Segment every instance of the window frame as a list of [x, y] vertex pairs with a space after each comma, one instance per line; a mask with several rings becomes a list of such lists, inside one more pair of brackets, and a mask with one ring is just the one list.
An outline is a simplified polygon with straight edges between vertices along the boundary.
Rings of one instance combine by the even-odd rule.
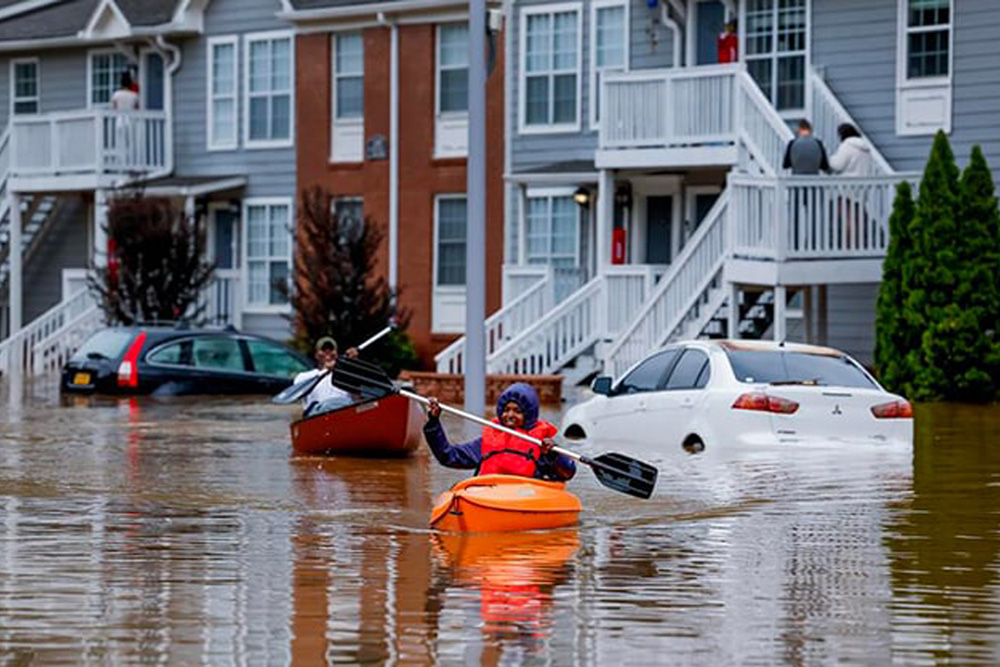
[[[442, 80], [441, 36], [443, 28], [449, 26], [464, 25], [468, 36], [468, 21], [443, 21], [435, 25], [434, 77], [434, 116], [435, 120], [433, 154], [434, 159], [449, 158], [463, 158], [468, 156], [468, 137], [469, 117], [467, 96], [465, 111], [442, 111], [441, 106]], [[469, 62], [467, 59], [465, 68], [468, 77]], [[449, 67], [453, 70], [459, 68]]]
[[[909, 56], [908, 39], [911, 30], [908, 24], [909, 0], [897, 0], [896, 94], [896, 135], [901, 136], [918, 136], [933, 135], [939, 129], [943, 129], [948, 135], [952, 131], [954, 67], [955, 0], [949, 0], [948, 45], [948, 76], [942, 76], [911, 78], [908, 73]], [[905, 122], [904, 108], [912, 97], [931, 99], [936, 97], [942, 101], [944, 108], [943, 124], [939, 127], [908, 127]], [[942, 26], [936, 26], [932, 29], [925, 31], [940, 30]]]
[[[9, 72], [10, 84], [10, 97], [9, 116], [31, 116], [41, 113], [41, 74], [40, 59], [37, 57], [24, 57], [10, 60]], [[18, 98], [16, 92], [17, 88], [16, 71], [18, 65], [30, 65], [34, 65], [35, 91], [35, 96], [32, 98]], [[35, 111], [31, 112], [16, 112], [16, 106], [18, 102], [29, 102], [31, 101], [35, 102]]]
[[[711, 377], [711, 358], [707, 351], [696, 347], [685, 347], [680, 349], [680, 353], [675, 360], [669, 371], [662, 376], [658, 385], [657, 391], [673, 392], [678, 391], [700, 391], [704, 389]], [[689, 354], [700, 356], [702, 362], [698, 373], [694, 378], [694, 386], [670, 387], [669, 384], [684, 357]], [[702, 386], [696, 386], [699, 379], [707, 366], [709, 370], [709, 374]]]
[[[534, 134], [579, 132], [581, 128], [582, 85], [583, 73], [582, 65], [583, 55], [583, 5], [579, 2], [569, 2], [540, 5], [522, 6], [519, 23], [518, 86], [518, 133], [523, 134]], [[568, 123], [527, 124], [527, 23], [530, 16], [545, 14], [553, 15], [562, 13], [576, 13], [576, 63], [575, 67], [576, 87], [575, 121]], [[554, 76], [553, 70], [549, 69], [547, 75], [551, 80]], [[550, 96], [555, 93], [550, 88]]]
[[[362, 47], [362, 96], [364, 96], [365, 82], [365, 47], [364, 30], [357, 29], [330, 33], [330, 131], [329, 162], [334, 163], [364, 163], [364, 129], [365, 123], [364, 102], [361, 116], [341, 119], [337, 119], [337, 42], [342, 37], [352, 35], [360, 36]], [[339, 142], [352, 141], [351, 149], [341, 148], [341, 153], [336, 152]]]
[[[595, 0], [591, 5], [590, 37], [589, 110], [590, 129], [595, 131], [599, 129], [600, 122], [599, 95], [600, 78], [599, 73], [630, 72], [630, 3], [623, 0]], [[597, 60], [597, 22], [599, 10], [618, 7], [624, 9], [623, 42], [623, 63], [620, 69], [605, 67], [598, 69]]]
[[[234, 150], [239, 148], [240, 140], [240, 107], [241, 90], [239, 74], [240, 56], [239, 35], [209, 37], [207, 44], [206, 71], [206, 116], [207, 120], [206, 131], [206, 147], [209, 152]], [[214, 122], [214, 102], [218, 99], [228, 99], [229, 96], [216, 96], [213, 91], [215, 82], [214, 71], [215, 46], [231, 46], [233, 50], [233, 69], [232, 73], [234, 90], [231, 97], [233, 102], [233, 120], [234, 130], [231, 142], [223, 142], [216, 139], [213, 134]]]
[[[294, 147], [295, 141], [295, 124], [296, 106], [295, 92], [296, 85], [295, 36], [293, 30], [278, 30], [243, 34], [243, 84], [240, 96], [242, 106], [243, 144], [245, 149], [252, 150]], [[251, 116], [251, 93], [250, 89], [251, 71], [251, 62], [250, 51], [253, 44], [259, 42], [274, 42], [286, 39], [289, 43], [289, 87], [288, 91], [289, 101], [289, 130], [287, 139], [250, 139]], [[269, 100], [275, 96], [274, 90], [269, 90], [266, 96]]]
[[[466, 109], [462, 111], [445, 111], [441, 110], [442, 74], [443, 69], [441, 54], [442, 43], [441, 38], [442, 28], [465, 25], [468, 36], [468, 21], [448, 21], [435, 24], [435, 56], [434, 60], [435, 74], [435, 117], [440, 118], [468, 118], [468, 97], [466, 101]], [[465, 69], [468, 77], [470, 63], [467, 59]], [[455, 70], [460, 68], [449, 65], [448, 70]]]
[[[794, 120], [804, 117], [811, 117], [812, 113], [810, 72], [812, 68], [811, 54], [813, 21], [812, 10], [812, 0], [803, 0], [805, 12], [804, 47], [801, 53], [804, 59], [803, 68], [803, 107], [797, 108], [779, 109], [777, 105], [777, 88], [775, 88], [775, 99], [771, 100], [770, 94], [761, 87], [761, 90], [784, 120]], [[738, 61], [749, 72], [746, 48], [747, 44], [747, 10], [745, 2], [740, 2], [738, 22]], [[778, 0], [771, 0], [773, 4], [771, 8], [774, 28], [772, 48], [768, 57], [772, 63], [773, 85], [777, 86], [777, 61], [780, 53], [786, 56], [797, 55], [798, 51], [777, 52], [777, 28], [779, 23], [777, 13], [779, 9]], [[763, 60], [764, 58], [757, 56], [753, 60]]]
[[[433, 245], [433, 277], [432, 284], [434, 292], [450, 292], [456, 294], [465, 294], [467, 287], [466, 283], [459, 285], [441, 285], [439, 281], [440, 220], [440, 202], [461, 200], [466, 202], [466, 247], [468, 242], [468, 196], [464, 193], [441, 193], [434, 196]], [[467, 264], [465, 268], [467, 273]]]
[[118, 84], [114, 79], [114, 71], [112, 75], [111, 87], [108, 101], [102, 102], [94, 102], [94, 58], [101, 55], [120, 56], [126, 61], [126, 66], [130, 68], [135, 68], [134, 63], [128, 61], [129, 58], [116, 49], [105, 48], [88, 50], [87, 55], [87, 80], [86, 84], [87, 96], [87, 109], [106, 108], [109, 106], [111, 97], [117, 88]]
[[[280, 304], [260, 303], [251, 301], [249, 272], [250, 220], [249, 212], [252, 207], [263, 206], [269, 208], [275, 206], [286, 206], [288, 210], [287, 224], [290, 229], [287, 258], [289, 279], [294, 281], [294, 255], [295, 237], [293, 224], [295, 214], [293, 197], [255, 197], [242, 200], [241, 223], [240, 273], [242, 286], [241, 295], [243, 303], [242, 312], [253, 314], [283, 314], [291, 312], [291, 303]], [[268, 254], [265, 258], [269, 261], [277, 256]]]
[[[549, 199], [549, 205], [548, 215], [549, 227], [550, 250], [545, 256], [546, 262], [534, 262], [534, 266], [551, 266], [554, 255], [551, 251], [552, 225], [552, 200], [556, 198], [568, 198], [572, 199], [575, 189], [570, 187], [554, 187], [550, 188], [529, 188], [522, 200], [522, 205], [524, 209], [522, 218], [524, 227], [521, 231], [521, 236], [524, 240], [524, 253], [523, 257], [525, 265], [532, 265], [530, 260], [532, 257], [528, 235], [529, 223], [529, 216], [528, 207], [530, 199]], [[581, 260], [580, 245], [580, 214], [579, 207], [574, 200], [576, 228], [574, 250], [574, 261], [573, 268], [579, 268]]]
[[[623, 374], [621, 378], [613, 385], [611, 396], [625, 396], [663, 391], [663, 387], [686, 348], [669, 347], [649, 354], [637, 362]], [[626, 381], [630, 377], [643, 366], [654, 359], [662, 357], [672, 354], [672, 358], [668, 360], [652, 388], [633, 391], [625, 391]]]
[[[361, 234], [363, 235], [366, 224], [364, 210], [364, 199], [363, 195], [345, 195], [341, 196], [335, 196], [331, 198], [331, 213], [335, 215], [339, 215], [338, 211], [338, 207], [345, 204], [358, 204], [361, 212], [359, 221]], [[343, 222], [338, 220], [340, 225]]]

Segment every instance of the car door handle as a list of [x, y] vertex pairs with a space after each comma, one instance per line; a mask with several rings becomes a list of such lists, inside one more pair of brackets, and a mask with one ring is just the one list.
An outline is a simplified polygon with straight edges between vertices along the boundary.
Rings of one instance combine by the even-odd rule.
[[683, 408], [690, 409], [694, 407], [694, 403], [693, 399], [689, 398], [682, 399], [681, 407]]

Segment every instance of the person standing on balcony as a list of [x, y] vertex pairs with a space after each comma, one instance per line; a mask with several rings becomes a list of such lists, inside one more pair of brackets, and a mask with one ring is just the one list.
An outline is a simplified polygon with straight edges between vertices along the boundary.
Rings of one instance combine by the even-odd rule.
[[873, 165], [872, 152], [870, 146], [855, 127], [847, 122], [838, 126], [838, 136], [841, 143], [829, 160], [831, 171], [837, 174], [847, 176], [867, 176], [873, 174]]
[[788, 143], [783, 160], [783, 169], [789, 169], [794, 175], [818, 175], [820, 171], [829, 172], [830, 167], [825, 149], [821, 140], [813, 136], [812, 127], [808, 120], [803, 119], [798, 122], [797, 136]]
[[718, 60], [719, 64], [728, 63], [733, 63], [738, 61], [738, 38], [736, 30], [737, 26], [735, 20], [729, 20], [725, 25], [717, 40]]
[[140, 99], [138, 94], [134, 89], [133, 77], [130, 72], [126, 70], [120, 75], [120, 87], [112, 95], [109, 102], [110, 109], [115, 112], [126, 112], [123, 114], [119, 113], [111, 120], [114, 124], [114, 159], [120, 167], [126, 168], [135, 162], [138, 157], [134, 155], [136, 142], [133, 136], [135, 132], [133, 119], [128, 117], [128, 113], [139, 109]]
[[120, 88], [110, 97], [110, 109], [117, 111], [125, 111], [138, 110], [140, 106], [140, 99], [137, 90], [137, 86], [133, 83], [133, 78], [130, 72], [126, 70], [121, 73], [120, 80]]

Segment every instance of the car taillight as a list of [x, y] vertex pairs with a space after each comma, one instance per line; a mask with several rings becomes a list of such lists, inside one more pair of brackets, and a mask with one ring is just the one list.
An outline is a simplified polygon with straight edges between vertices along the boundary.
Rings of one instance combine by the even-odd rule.
[[138, 357], [146, 338], [146, 332], [140, 332], [132, 342], [126, 352], [118, 368], [118, 386], [134, 388], [138, 386]]
[[913, 411], [912, 406], [907, 400], [898, 400], [876, 405], [871, 407], [872, 414], [878, 419], [909, 419], [913, 418]]
[[792, 414], [796, 412], [799, 406], [797, 402], [787, 399], [775, 396], [768, 395], [761, 392], [752, 392], [740, 395], [735, 401], [732, 406], [733, 409], [738, 409], [768, 412], [780, 414]]

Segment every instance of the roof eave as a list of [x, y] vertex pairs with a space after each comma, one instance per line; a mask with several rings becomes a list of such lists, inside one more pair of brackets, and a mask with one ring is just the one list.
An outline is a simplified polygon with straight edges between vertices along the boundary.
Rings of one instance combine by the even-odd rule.
[[468, 2], [459, 0], [402, 0], [393, 2], [383, 2], [316, 9], [302, 10], [284, 10], [278, 13], [277, 17], [294, 22], [307, 22], [331, 19], [338, 19], [381, 14], [397, 14], [409, 12], [458, 6], [468, 6]]

